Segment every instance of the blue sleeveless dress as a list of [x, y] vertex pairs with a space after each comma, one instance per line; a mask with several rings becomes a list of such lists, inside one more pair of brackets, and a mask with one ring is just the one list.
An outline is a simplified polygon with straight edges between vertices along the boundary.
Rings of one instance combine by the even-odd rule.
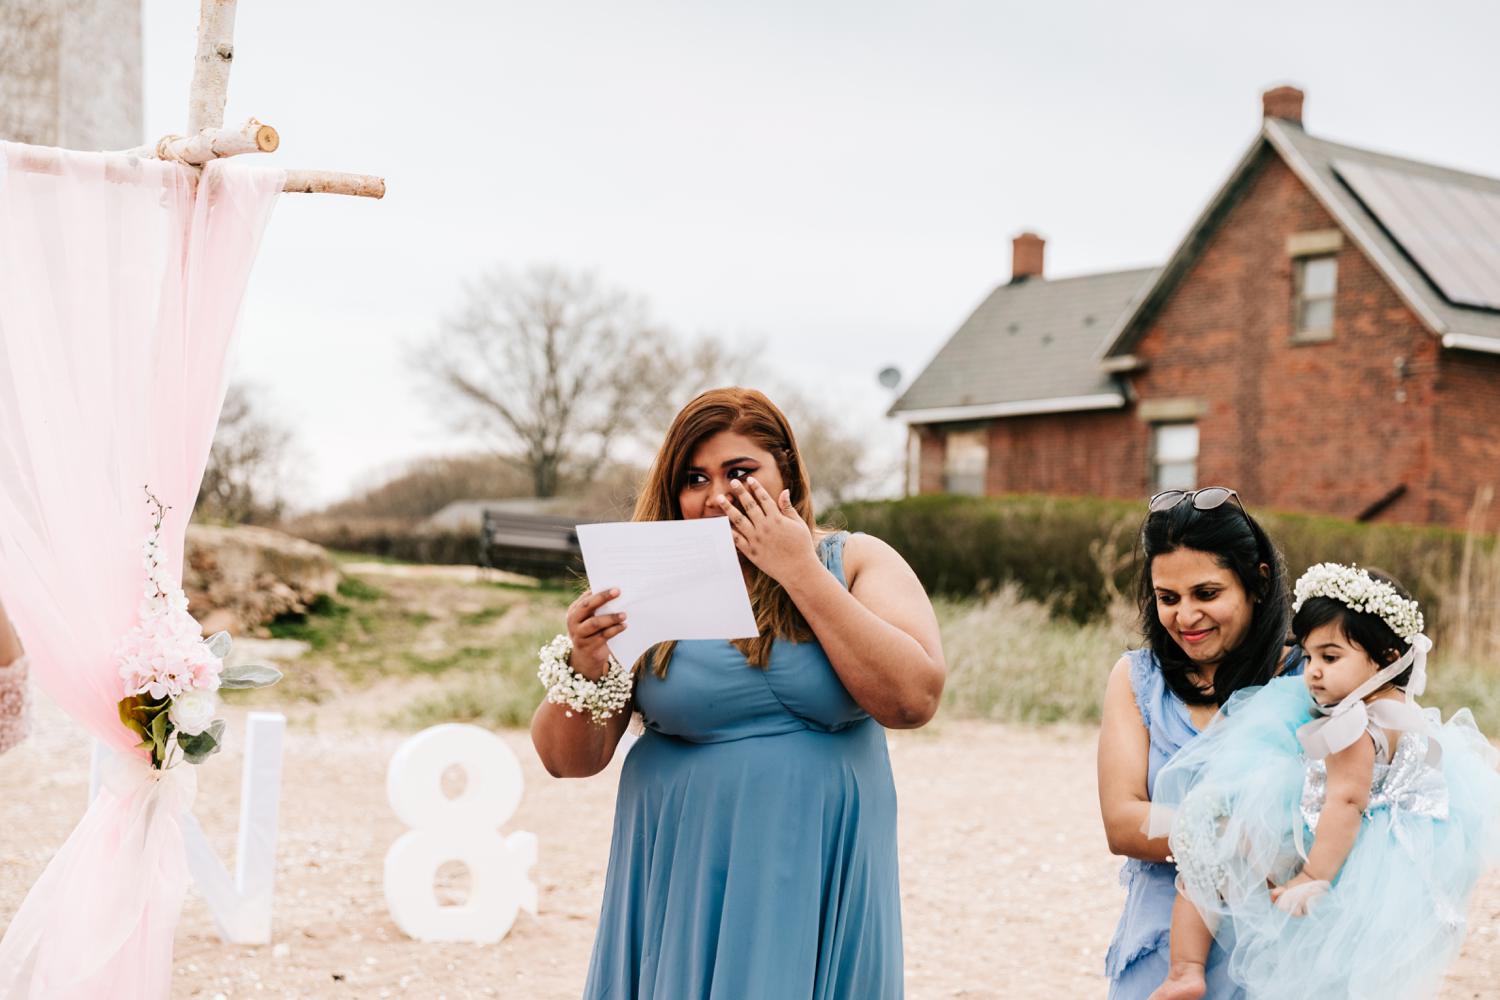
[[[1149, 862], [1127, 858], [1119, 876], [1127, 891], [1125, 907], [1106, 955], [1105, 971], [1110, 981], [1109, 1000], [1144, 1000], [1162, 983], [1168, 974], [1171, 911], [1176, 897], [1176, 866], [1170, 863]], [[1167, 686], [1155, 653], [1148, 648], [1129, 651], [1130, 679], [1138, 708], [1150, 735], [1147, 788], [1154, 789], [1158, 773], [1169, 760], [1199, 735], [1185, 703]], [[1245, 996], [1229, 978], [1225, 952], [1216, 941], [1207, 964], [1207, 996], [1213, 1000], [1236, 1000]], [[1282, 676], [1300, 674], [1305, 660], [1300, 649], [1292, 649]]]
[[[647, 732], [630, 750], [622, 768], [604, 898], [584, 995], [587, 1000], [881, 1000], [903, 997], [903, 963], [896, 839], [896, 800], [883, 728], [854, 703], [818, 644], [776, 641], [766, 670], [755, 668], [727, 641], [679, 641], [664, 680], [647, 669], [634, 692]], [[845, 585], [842, 556], [846, 533], [824, 538], [818, 549], [824, 565]]]

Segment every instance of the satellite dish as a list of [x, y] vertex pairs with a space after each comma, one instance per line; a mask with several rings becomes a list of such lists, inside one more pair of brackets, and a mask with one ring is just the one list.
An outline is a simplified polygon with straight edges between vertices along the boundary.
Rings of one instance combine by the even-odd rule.
[[887, 389], [893, 389], [898, 386], [901, 380], [901, 374], [899, 369], [893, 366], [887, 366], [878, 373], [878, 378], [879, 384]]

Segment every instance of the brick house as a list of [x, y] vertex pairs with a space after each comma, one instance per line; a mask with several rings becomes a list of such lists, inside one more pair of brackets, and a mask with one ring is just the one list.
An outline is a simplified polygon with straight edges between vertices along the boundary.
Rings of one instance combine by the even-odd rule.
[[1050, 280], [1044, 277], [1042, 239], [1028, 232], [1015, 238], [1012, 280], [991, 293], [891, 407], [909, 426], [908, 492], [1029, 493], [1142, 497], [1158, 489], [1223, 483], [1238, 488], [1252, 506], [1371, 519], [1464, 526], [1473, 510], [1484, 530], [1500, 530], [1500, 501], [1483, 504], [1500, 486], [1500, 181], [1317, 139], [1302, 129], [1302, 92], [1285, 86], [1263, 94], [1263, 129], [1164, 267]]

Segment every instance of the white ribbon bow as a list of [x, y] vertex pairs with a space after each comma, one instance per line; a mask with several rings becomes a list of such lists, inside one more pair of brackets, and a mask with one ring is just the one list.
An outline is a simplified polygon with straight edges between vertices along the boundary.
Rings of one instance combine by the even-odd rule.
[[141, 789], [148, 789], [162, 806], [174, 815], [188, 812], [194, 803], [197, 789], [196, 768], [182, 764], [162, 770], [152, 767], [149, 760], [136, 754], [117, 752], [108, 755], [101, 764], [101, 777], [103, 786], [118, 799], [125, 800]]
[[[1411, 647], [1400, 659], [1379, 671], [1330, 709], [1319, 706], [1315, 710], [1322, 715], [1297, 729], [1297, 736], [1308, 758], [1316, 760], [1325, 758], [1354, 744], [1369, 727], [1372, 722], [1384, 728], [1405, 731], [1420, 731], [1424, 725], [1424, 716], [1413, 700], [1426, 689], [1426, 658], [1434, 644], [1424, 633], [1409, 638]], [[1383, 700], [1367, 705], [1363, 699], [1405, 671], [1409, 666], [1412, 670], [1404, 701]], [[1435, 740], [1430, 743], [1429, 763], [1435, 763], [1441, 755]]]

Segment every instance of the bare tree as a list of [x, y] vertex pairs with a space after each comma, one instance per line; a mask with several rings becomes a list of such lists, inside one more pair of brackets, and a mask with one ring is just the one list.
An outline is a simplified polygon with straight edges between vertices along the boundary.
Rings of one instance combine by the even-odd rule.
[[787, 416], [809, 475], [817, 508], [821, 509], [869, 494], [870, 482], [866, 467], [868, 456], [865, 443], [841, 423], [836, 414], [803, 392], [787, 386], [780, 386], [766, 391]]
[[391, 518], [419, 521], [432, 515], [456, 500], [492, 500], [530, 495], [531, 476], [508, 457], [482, 454], [422, 457], [411, 461], [348, 498], [330, 506], [314, 516], [334, 519]]
[[745, 358], [711, 337], [685, 344], [651, 320], [642, 298], [605, 286], [594, 275], [535, 267], [520, 277], [500, 269], [471, 284], [457, 314], [444, 322], [440, 334], [422, 347], [414, 361], [448, 420], [463, 429], [477, 432], [516, 457], [530, 472], [535, 496], [554, 496], [566, 479], [585, 488], [599, 470], [611, 462], [616, 445], [656, 438], [686, 394], [732, 377]]
[[264, 415], [254, 386], [236, 382], [228, 389], [196, 506], [197, 517], [234, 524], [276, 523], [285, 511], [284, 485], [292, 435], [290, 429]]

